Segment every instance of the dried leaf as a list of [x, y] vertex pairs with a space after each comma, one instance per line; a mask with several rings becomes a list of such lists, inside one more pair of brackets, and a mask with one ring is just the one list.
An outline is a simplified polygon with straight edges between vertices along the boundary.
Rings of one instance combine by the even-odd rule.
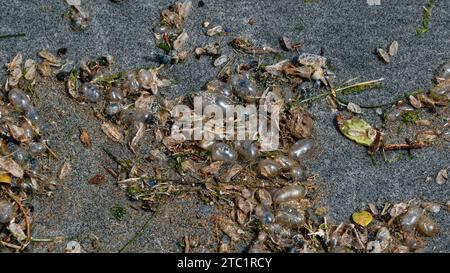
[[43, 50], [43, 51], [38, 52], [38, 55], [42, 58], [43, 58], [46, 63], [51, 66], [58, 66], [60, 65], [60, 61], [59, 60], [56, 56], [51, 53], [47, 51]]
[[50, 65], [46, 62], [45, 61], [40, 64], [39, 65], [38, 69], [41, 76], [46, 77], [47, 77], [51, 76], [52, 72]]
[[173, 47], [176, 51], [177, 50], [181, 49], [186, 42], [188, 38], [188, 35], [184, 30], [177, 38], [173, 43]]
[[201, 172], [206, 175], [211, 174], [216, 175], [214, 174], [218, 174], [223, 164], [223, 161], [217, 161], [213, 162], [209, 165], [201, 169]]
[[122, 133], [117, 126], [109, 122], [104, 122], [101, 127], [102, 131], [112, 140], [118, 143], [122, 143], [124, 139], [124, 137]]
[[283, 36], [280, 40], [282, 48], [287, 51], [293, 51], [292, 42], [292, 40], [290, 38]]
[[12, 179], [10, 174], [8, 173], [1, 173], [0, 176], [0, 183], [9, 184], [10, 184]]
[[12, 222], [11, 221], [7, 227], [7, 228], [16, 239], [16, 240], [20, 242], [24, 241], [27, 237], [22, 229], [19, 224], [18, 224], [13, 221]]
[[408, 99], [410, 103], [414, 108], [418, 109], [422, 108], [422, 104], [419, 99], [418, 99], [415, 97], [411, 95]]
[[105, 183], [106, 181], [106, 179], [104, 175], [100, 174], [96, 174], [96, 175], [89, 179], [88, 183], [91, 184], [95, 185], [99, 185]]
[[364, 227], [368, 226], [372, 221], [373, 219], [372, 215], [369, 212], [365, 211], [359, 211], [361, 212], [356, 212], [352, 214], [352, 220], [357, 224]]
[[91, 140], [87, 130], [82, 128], [81, 130], [80, 128], [80, 137], [79, 135], [80, 140], [82, 143], [86, 148], [90, 148], [91, 146]]
[[287, 129], [288, 129], [292, 136], [298, 139], [309, 138], [312, 136], [313, 125], [313, 121], [308, 112], [299, 106], [295, 106], [289, 110], [290, 115], [286, 122]]
[[21, 166], [15, 162], [12, 158], [8, 157], [0, 157], [0, 169], [8, 172], [14, 176], [20, 178], [22, 178], [24, 174], [24, 172]]
[[397, 41], [393, 41], [389, 47], [389, 55], [392, 57], [396, 55], [397, 54], [399, 45]]
[[436, 177], [436, 180], [437, 184], [442, 185], [448, 180], [448, 171], [445, 167], [444, 169], [441, 169], [438, 173]]
[[62, 166], [61, 168], [58, 176], [59, 180], [63, 180], [70, 174], [71, 170], [71, 164], [69, 162], [65, 162]]
[[348, 138], [353, 141], [359, 144], [370, 147], [373, 143], [377, 135], [377, 131], [369, 124], [365, 121], [359, 118], [355, 117], [346, 117], [340, 114], [337, 118], [338, 127], [341, 133]]
[[390, 57], [388, 53], [384, 50], [380, 48], [379, 49], [378, 47], [377, 52], [379, 56], [385, 63], [389, 63], [390, 61]]
[[215, 27], [214, 27], [210, 29], [206, 32], [206, 35], [211, 36], [213, 36], [219, 34], [223, 32], [223, 30], [221, 26], [217, 26]]
[[24, 77], [25, 79], [30, 81], [34, 79], [36, 76], [36, 63], [35, 61], [31, 59], [27, 59], [25, 62], [24, 67], [24, 72], [25, 70]]
[[299, 64], [306, 66], [310, 66], [314, 68], [314, 69], [320, 67], [325, 67], [327, 59], [324, 57], [319, 55], [311, 54], [303, 54], [299, 56], [298, 59]]
[[230, 168], [225, 171], [219, 178], [219, 181], [226, 183], [229, 183], [233, 177], [237, 175], [243, 168], [241, 165], [235, 164]]
[[130, 143], [130, 146], [133, 151], [135, 147], [136, 147], [138, 143], [142, 138], [144, 136], [145, 130], [145, 124], [141, 122], [141, 123], [138, 124], [138, 129], [135, 135], [132, 139]]

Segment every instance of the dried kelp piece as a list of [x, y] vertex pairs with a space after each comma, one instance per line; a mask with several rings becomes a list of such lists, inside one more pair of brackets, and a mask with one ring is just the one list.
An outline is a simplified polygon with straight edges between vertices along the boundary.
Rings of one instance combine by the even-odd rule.
[[206, 34], [208, 36], [212, 36], [217, 35], [223, 33], [223, 29], [222, 26], [216, 26], [212, 28], [207, 31]]
[[35, 61], [31, 59], [27, 59], [24, 64], [24, 78], [29, 81], [31, 81], [35, 79], [36, 75], [36, 63]]
[[339, 130], [342, 134], [351, 140], [359, 144], [370, 147], [374, 142], [376, 138], [377, 134], [377, 130], [375, 130], [372, 126], [362, 119], [355, 117], [347, 117], [340, 114], [337, 118], [337, 122]]

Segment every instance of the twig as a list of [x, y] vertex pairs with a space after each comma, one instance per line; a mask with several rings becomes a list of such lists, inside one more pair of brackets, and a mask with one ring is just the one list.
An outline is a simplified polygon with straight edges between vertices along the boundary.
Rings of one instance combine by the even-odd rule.
[[17, 34], [12, 34], [0, 35], [0, 39], [6, 39], [10, 38], [23, 37], [27, 35], [24, 33], [19, 33]]
[[125, 251], [128, 247], [128, 246], [139, 238], [143, 233], [157, 212], [159, 208], [159, 204], [155, 212], [150, 216], [141, 228], [133, 237], [133, 238], [128, 241], [118, 252], [121, 253]]
[[184, 253], [189, 253], [190, 251], [190, 243], [189, 236], [184, 236], [184, 240], [185, 248]]
[[420, 149], [428, 146], [429, 145], [418, 143], [413, 143], [411, 144], [385, 144], [381, 147], [383, 147], [383, 150], [390, 151], [401, 150]]
[[22, 250], [20, 249], [23, 247], [19, 246], [12, 244], [6, 242], [0, 241], [0, 244], [4, 246], [18, 250]]
[[25, 244], [27, 244], [30, 240], [31, 239], [30, 232], [30, 222], [27, 213], [19, 200], [15, 195], [5, 190], [4, 191], [19, 207], [19, 208], [24, 215], [24, 217], [26, 224], [26, 229], [27, 239]]

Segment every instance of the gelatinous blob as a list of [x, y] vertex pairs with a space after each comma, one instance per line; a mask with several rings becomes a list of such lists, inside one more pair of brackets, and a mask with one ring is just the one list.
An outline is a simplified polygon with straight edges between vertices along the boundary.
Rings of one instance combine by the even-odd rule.
[[273, 178], [279, 175], [280, 173], [280, 168], [279, 164], [275, 161], [270, 159], [264, 159], [266, 160], [262, 160], [258, 165], [258, 170], [261, 175], [267, 178]]
[[14, 218], [15, 214], [15, 210], [13, 204], [7, 201], [2, 199], [1, 201], [0, 199], [0, 223], [6, 224], [8, 223]]
[[291, 148], [289, 153], [291, 158], [298, 161], [306, 156], [312, 149], [314, 145], [314, 140], [312, 139], [303, 139], [298, 141], [291, 147]]
[[215, 143], [212, 147], [211, 156], [213, 161], [235, 161], [237, 158], [237, 154], [235, 150], [228, 145], [224, 143]]
[[259, 151], [257, 146], [253, 141], [249, 140], [244, 140], [242, 141], [237, 141], [233, 144], [235, 144], [235, 148], [240, 156], [245, 160], [254, 160], [258, 157]]
[[256, 88], [253, 83], [249, 79], [247, 74], [244, 74], [242, 78], [241, 78], [237, 75], [233, 75], [231, 78], [231, 82], [233, 89], [234, 92], [236, 96], [242, 99], [246, 102], [252, 102], [256, 99], [257, 95], [257, 91]]
[[114, 115], [120, 112], [122, 109], [121, 105], [116, 103], [112, 103], [108, 105], [105, 109], [105, 113], [108, 115]]
[[256, 206], [255, 210], [255, 214], [260, 221], [264, 224], [269, 224], [274, 222], [275, 218], [273, 213], [271, 209], [266, 205], [260, 204]]
[[124, 76], [125, 80], [122, 86], [123, 88], [127, 90], [131, 93], [135, 93], [139, 91], [140, 87], [139, 81], [136, 78], [135, 74], [134, 73], [130, 73]]
[[289, 174], [290, 174], [290, 177], [295, 180], [304, 180], [306, 176], [305, 173], [305, 171], [303, 167], [299, 165], [296, 165], [292, 167]]
[[419, 220], [417, 224], [417, 230], [424, 235], [427, 236], [431, 237], [436, 235], [438, 232], [438, 228], [436, 224], [432, 219], [425, 215], [422, 215]]
[[92, 102], [94, 103], [98, 101], [101, 95], [100, 89], [96, 86], [88, 82], [89, 83], [85, 83], [80, 86], [81, 90], [81, 92], [80, 93], [85, 97], [87, 101]]
[[284, 155], [280, 155], [274, 158], [274, 159], [280, 166], [280, 170], [284, 172], [291, 170], [291, 168], [298, 164], [297, 162], [296, 162], [292, 159]]
[[423, 213], [422, 209], [418, 207], [412, 207], [408, 209], [408, 210], [400, 219], [400, 223], [402, 227], [405, 231], [410, 231], [414, 230], [419, 220]]
[[270, 206], [271, 205], [273, 201], [272, 202], [272, 197], [270, 193], [267, 190], [263, 189], [258, 189], [256, 192], [256, 197], [260, 203], [265, 205]]
[[8, 96], [9, 100], [11, 103], [15, 108], [17, 110], [20, 112], [25, 112], [32, 108], [31, 102], [28, 96], [22, 91], [16, 88], [15, 88], [10, 91], [9, 90]]
[[197, 146], [203, 149], [208, 150], [212, 148], [212, 147], [216, 142], [215, 140], [211, 140], [203, 139], [197, 142]]
[[46, 148], [44, 144], [36, 142], [33, 142], [29, 144], [29, 148], [31, 153], [35, 155], [41, 154], [45, 152], [46, 150]]
[[289, 185], [277, 190], [273, 194], [273, 200], [275, 204], [279, 204], [290, 201], [297, 200], [306, 196], [306, 191], [302, 186], [296, 185]]
[[124, 96], [123, 91], [119, 88], [117, 87], [113, 87], [109, 90], [108, 95], [108, 99], [112, 101], [117, 102], [123, 100]]
[[19, 164], [25, 164], [28, 158], [28, 153], [25, 151], [19, 146], [11, 142], [10, 141], [7, 145], [9, 152], [12, 153], [12, 158]]
[[275, 215], [275, 219], [276, 223], [278, 223], [287, 227], [298, 227], [304, 223], [306, 219], [305, 216], [304, 212], [298, 210], [294, 208], [286, 206], [283, 206], [276, 210]]

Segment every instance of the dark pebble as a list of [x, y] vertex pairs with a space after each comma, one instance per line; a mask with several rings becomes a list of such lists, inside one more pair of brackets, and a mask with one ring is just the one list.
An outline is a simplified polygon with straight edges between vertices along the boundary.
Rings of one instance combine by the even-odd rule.
[[68, 78], [69, 74], [68, 72], [62, 71], [56, 74], [56, 76], [57, 80], [60, 81], [64, 81]]
[[198, 3], [198, 7], [200, 7], [200, 8], [205, 6], [205, 2], [203, 1], [199, 1]]
[[63, 48], [59, 48], [57, 51], [57, 55], [62, 58], [63, 57], [67, 54], [68, 49], [64, 47]]

